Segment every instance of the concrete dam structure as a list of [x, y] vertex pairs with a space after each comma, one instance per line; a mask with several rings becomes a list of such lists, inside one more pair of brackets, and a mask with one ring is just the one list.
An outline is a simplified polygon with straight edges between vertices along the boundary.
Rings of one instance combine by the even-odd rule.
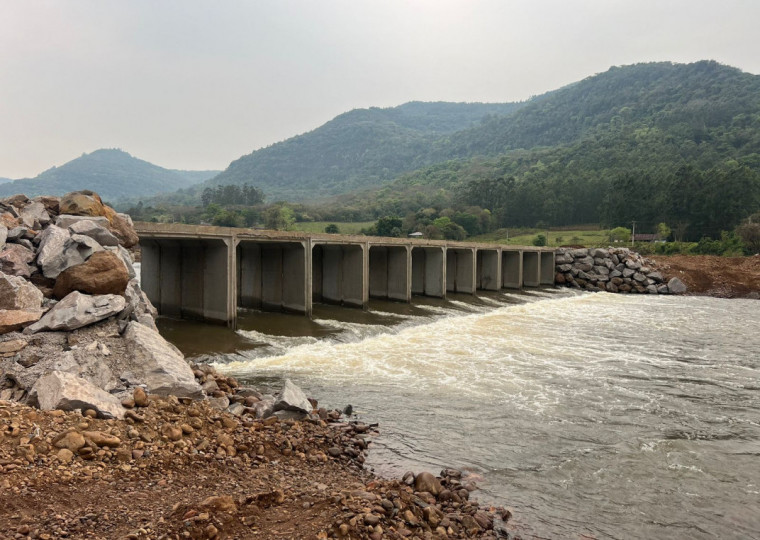
[[478, 290], [497, 291], [503, 288], [536, 287], [555, 283], [555, 249], [430, 240], [302, 233], [205, 226], [137, 222], [135, 226], [139, 236], [142, 255], [141, 273], [142, 287], [161, 315], [223, 323], [235, 328], [238, 307], [298, 313], [311, 316], [313, 302], [321, 302], [365, 309], [370, 297], [410, 302], [414, 294], [444, 298], [448, 292], [475, 294]]

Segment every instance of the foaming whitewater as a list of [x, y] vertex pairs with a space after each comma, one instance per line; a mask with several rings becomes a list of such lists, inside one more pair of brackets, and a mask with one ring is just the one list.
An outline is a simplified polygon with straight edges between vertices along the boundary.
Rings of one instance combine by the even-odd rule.
[[236, 334], [257, 344], [253, 349], [209, 356], [218, 368], [254, 384], [278, 388], [282, 378], [289, 377], [330, 408], [351, 404], [364, 420], [380, 422], [381, 432], [370, 455], [369, 465], [383, 475], [401, 475], [406, 469], [435, 471], [447, 465], [462, 468], [484, 477], [480, 499], [513, 506], [518, 533], [549, 538], [588, 536], [602, 538], [760, 538], [760, 341], [760, 302], [749, 300], [575, 293], [548, 289], [540, 291], [491, 293], [478, 298], [404, 308], [386, 304], [365, 313], [338, 308], [319, 313], [304, 336], [250, 329]]

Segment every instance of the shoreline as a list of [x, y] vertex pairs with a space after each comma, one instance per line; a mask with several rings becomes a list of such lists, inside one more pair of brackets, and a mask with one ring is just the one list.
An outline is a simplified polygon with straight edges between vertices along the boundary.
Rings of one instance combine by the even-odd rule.
[[402, 480], [386, 479], [362, 468], [364, 456], [371, 444], [372, 425], [343, 420], [339, 412], [316, 409], [309, 415], [283, 411], [262, 420], [221, 410], [214, 401], [223, 397], [246, 406], [258, 403], [254, 390], [239, 391], [235, 380], [202, 365], [194, 370], [218, 386], [211, 399], [202, 401], [135, 394], [135, 404], [129, 403], [124, 420], [97, 418], [89, 412], [42, 411], [14, 402], [0, 401], [0, 505], [0, 528], [22, 538], [126, 538], [143, 540], [165, 538], [412, 538], [431, 534], [441, 538], [505, 538], [505, 523], [511, 515], [507, 509], [480, 506], [469, 498], [476, 488], [456, 470], [444, 470], [439, 478], [429, 473], [406, 474]]

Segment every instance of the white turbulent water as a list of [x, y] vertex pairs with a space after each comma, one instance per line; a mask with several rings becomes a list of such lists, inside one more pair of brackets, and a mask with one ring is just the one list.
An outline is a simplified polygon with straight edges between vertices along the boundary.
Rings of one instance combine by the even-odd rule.
[[287, 376], [332, 407], [351, 403], [365, 420], [380, 422], [381, 432], [368, 462], [381, 473], [397, 475], [409, 468], [417, 470], [456, 466], [483, 476], [481, 498], [514, 507], [518, 532], [552, 538], [577, 537], [581, 534], [603, 538], [760, 538], [760, 301], [692, 297], [660, 297], [539, 291], [530, 295], [506, 294], [501, 299], [529, 302], [497, 308], [482, 304], [458, 306], [472, 313], [429, 307], [432, 317], [407, 317], [392, 327], [321, 321], [343, 331], [326, 339], [253, 336], [274, 346], [242, 354], [227, 364], [219, 357], [219, 368], [242, 378], [265, 383]]

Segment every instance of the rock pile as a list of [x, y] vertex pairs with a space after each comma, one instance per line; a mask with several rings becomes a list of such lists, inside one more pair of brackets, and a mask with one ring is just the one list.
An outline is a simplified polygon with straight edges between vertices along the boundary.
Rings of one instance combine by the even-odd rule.
[[120, 402], [138, 385], [152, 394], [202, 398], [204, 393], [181, 353], [161, 337], [155, 326], [156, 311], [139, 286], [129, 250], [139, 241], [129, 216], [117, 213], [91, 191], [71, 192], [63, 197], [37, 197], [33, 199], [18, 195], [0, 200], [0, 399], [13, 399], [46, 409], [91, 410], [100, 416], [122, 418], [125, 412]]
[[575, 249], [561, 248], [556, 251], [555, 261], [556, 267], [555, 283], [580, 289], [618, 293], [663, 294], [680, 294], [686, 292], [686, 287], [680, 279], [674, 277], [668, 280], [663, 275], [655, 266], [654, 262], [627, 248], [581, 248]]

